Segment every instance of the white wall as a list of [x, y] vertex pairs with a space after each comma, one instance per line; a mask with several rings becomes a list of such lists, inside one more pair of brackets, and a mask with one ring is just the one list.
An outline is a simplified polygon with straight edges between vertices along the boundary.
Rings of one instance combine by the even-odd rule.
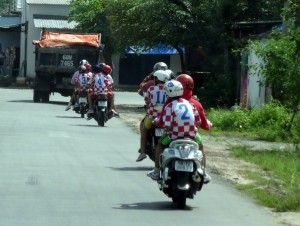
[[[26, 4], [25, 11], [22, 15], [22, 22], [28, 21], [28, 25], [27, 46], [26, 56], [27, 58], [27, 77], [32, 78], [36, 77], [35, 76], [35, 58], [34, 51], [35, 47], [32, 43], [33, 40], [39, 40], [42, 28], [38, 28], [34, 27], [33, 14], [51, 15], [68, 16], [70, 10], [70, 6], [68, 5], [42, 5], [30, 4]], [[25, 35], [26, 34], [22, 33], [22, 38], [21, 45], [22, 47], [21, 52], [20, 69], [25, 56]], [[47, 29], [47, 31], [54, 31], [56, 30]]]
[[257, 108], [261, 107], [262, 104], [265, 103], [266, 95], [266, 89], [265, 85], [261, 86], [260, 83], [265, 81], [265, 79], [259, 72], [254, 69], [258, 65], [262, 65], [263, 63], [262, 59], [258, 58], [258, 56], [252, 51], [251, 50], [248, 58], [249, 72], [248, 80], [247, 95], [247, 108]]
[[170, 68], [174, 73], [176, 76], [177, 72], [181, 72], [182, 71], [181, 68], [180, 56], [178, 55], [170, 55]]

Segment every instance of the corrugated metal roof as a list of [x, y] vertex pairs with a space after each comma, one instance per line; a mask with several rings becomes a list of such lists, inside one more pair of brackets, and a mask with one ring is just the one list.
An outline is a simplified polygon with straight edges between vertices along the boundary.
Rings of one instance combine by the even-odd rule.
[[42, 15], [33, 15], [34, 25], [37, 28], [45, 28], [64, 29], [74, 29], [78, 23], [73, 21], [69, 23], [67, 19], [67, 17], [63, 16]]
[[40, 4], [55, 5], [70, 5], [70, 0], [26, 0], [27, 4]]
[[21, 18], [19, 17], [1, 17], [0, 15], [0, 27], [3, 28], [7, 28], [20, 26], [21, 22]]

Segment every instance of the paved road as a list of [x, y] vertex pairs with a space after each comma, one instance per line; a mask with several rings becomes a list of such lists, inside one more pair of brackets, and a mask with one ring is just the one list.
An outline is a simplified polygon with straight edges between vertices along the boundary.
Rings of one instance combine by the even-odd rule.
[[[192, 200], [187, 200], [187, 210], [177, 210], [169, 198], [159, 191], [156, 183], [146, 177], [146, 172], [152, 168], [153, 163], [147, 159], [140, 163], [136, 163], [139, 136], [126, 126], [122, 119], [114, 118], [108, 122], [105, 128], [98, 127], [95, 121], [82, 119], [72, 111], [64, 111], [68, 98], [62, 97], [58, 94], [51, 96], [49, 104], [37, 103], [32, 103], [32, 90], [0, 89], [0, 226], [123, 226], [170, 225], [174, 226], [193, 225], [221, 226], [275, 226], [271, 213], [265, 209], [256, 205], [249, 199], [242, 195], [230, 185], [213, 175], [213, 181], [209, 184]], [[117, 104], [143, 104], [141, 98], [134, 93], [117, 93]]]

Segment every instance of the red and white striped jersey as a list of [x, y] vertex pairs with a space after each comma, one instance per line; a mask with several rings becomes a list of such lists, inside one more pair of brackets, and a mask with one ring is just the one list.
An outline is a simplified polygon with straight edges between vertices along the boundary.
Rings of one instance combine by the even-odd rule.
[[200, 117], [195, 107], [191, 105], [188, 101], [182, 98], [178, 98], [180, 99], [174, 100], [166, 105], [164, 110], [162, 113], [162, 117], [165, 127], [170, 127], [170, 129], [167, 133], [169, 137], [173, 140], [174, 139], [188, 137], [194, 140], [197, 134], [197, 126], [201, 121]]
[[93, 74], [93, 75], [90, 82], [93, 84], [93, 92], [96, 94], [107, 94], [108, 92], [108, 88], [111, 88], [112, 84], [108, 78], [107, 76], [102, 73], [96, 73], [98, 74]]
[[164, 85], [162, 84], [157, 84], [157, 85], [149, 87], [146, 93], [145, 94], [144, 99], [147, 106], [147, 113], [150, 119], [154, 119], [156, 117], [160, 116], [161, 111], [164, 104], [167, 98], [166, 94], [164, 90]]
[[76, 86], [75, 91], [82, 92], [82, 91], [86, 91], [88, 86], [89, 74], [87, 73], [82, 73], [80, 74], [79, 74], [77, 78], [76, 77], [75, 82]]

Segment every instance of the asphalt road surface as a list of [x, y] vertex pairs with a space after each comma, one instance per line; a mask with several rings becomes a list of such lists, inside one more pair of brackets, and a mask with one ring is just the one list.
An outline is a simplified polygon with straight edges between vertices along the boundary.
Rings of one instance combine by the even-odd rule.
[[[135, 163], [139, 142], [139, 135], [132, 131], [120, 118], [113, 118], [103, 127], [99, 127], [94, 120], [87, 121], [72, 111], [64, 111], [69, 99], [56, 94], [50, 97], [50, 103], [32, 103], [32, 89], [8, 89], [0, 88], [0, 226], [123, 226], [170, 225], [174, 226], [195, 225], [218, 226], [275, 226], [271, 212], [253, 203], [254, 202], [237, 191], [228, 183], [214, 175], [212, 182], [207, 185], [192, 200], [188, 198], [186, 210], [178, 210], [171, 200], [159, 191], [157, 184], [145, 175], [153, 166], [153, 162], [147, 159], [139, 163]], [[117, 104], [133, 104], [142, 105], [144, 100], [135, 93], [125, 93], [117, 93]]]

